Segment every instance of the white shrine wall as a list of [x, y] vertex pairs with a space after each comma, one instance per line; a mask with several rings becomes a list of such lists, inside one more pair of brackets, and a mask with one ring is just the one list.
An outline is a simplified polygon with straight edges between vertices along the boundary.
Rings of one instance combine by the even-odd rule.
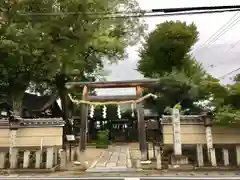
[[[206, 132], [204, 124], [188, 124], [186, 123], [182, 124], [181, 122], [181, 143], [184, 144], [194, 145], [199, 144], [206, 144]], [[213, 124], [212, 131], [213, 144], [240, 144], [240, 133], [239, 128], [238, 126], [226, 127], [220, 127]], [[164, 144], [168, 144], [172, 145], [173, 143], [173, 129], [171, 124], [163, 124], [163, 140]]]
[[[36, 128], [32, 128], [26, 127], [28, 128], [19, 128], [16, 132], [15, 147], [40, 147], [42, 142], [43, 147], [52, 146], [62, 146], [63, 127], [48, 127]], [[10, 130], [8, 129], [0, 129], [0, 148], [9, 147], [10, 141]]]

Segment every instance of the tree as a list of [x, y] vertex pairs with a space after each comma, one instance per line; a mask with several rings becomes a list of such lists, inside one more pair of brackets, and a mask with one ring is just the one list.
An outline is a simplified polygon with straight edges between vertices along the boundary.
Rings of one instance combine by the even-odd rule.
[[223, 125], [225, 126], [229, 124], [238, 122], [239, 124], [240, 118], [240, 109], [239, 111], [240, 105], [239, 101], [240, 95], [240, 94], [239, 75], [240, 74], [237, 74], [234, 79], [235, 80], [234, 84], [230, 85], [228, 85], [224, 88], [228, 91], [224, 91], [226, 92], [222, 97], [223, 100], [219, 103], [215, 112], [215, 120], [218, 124]]
[[191, 48], [198, 39], [198, 32], [196, 26], [193, 24], [188, 24], [184, 22], [176, 21], [167, 21], [158, 25], [154, 31], [150, 32], [146, 38], [140, 51], [140, 60], [138, 64], [138, 71], [148, 78], [159, 78], [159, 85], [152, 89], [153, 93], [159, 93], [160, 97], [156, 102], [151, 101], [151, 103], [155, 104], [159, 114], [164, 113], [164, 109], [168, 106], [172, 107], [179, 102], [185, 110], [189, 108], [194, 112], [199, 111], [195, 107], [193, 103], [196, 99], [204, 98], [205, 95], [198, 85], [205, 79], [205, 75], [206, 73], [197, 61], [189, 55]]
[[[1, 80], [7, 89], [10, 88], [9, 84], [17, 76], [27, 76], [27, 78], [18, 79], [11, 87], [17, 88], [19, 84], [24, 86], [20, 89], [11, 93], [18, 98], [18, 104], [21, 104], [21, 96], [18, 94], [23, 94], [30, 82], [40, 86], [49, 89], [49, 86], [58, 91], [62, 100], [64, 101], [66, 92], [64, 85], [66, 81], [76, 78], [76, 76], [82, 80], [87, 80], [94, 73], [96, 69], [102, 68], [104, 59], [116, 61], [125, 57], [125, 48], [137, 40], [143, 32], [144, 26], [141, 24], [139, 19], [135, 19], [103, 18], [104, 13], [114, 13], [121, 7], [130, 11], [139, 9], [138, 5], [135, 0], [128, 1], [124, 0], [120, 1], [114, 0], [109, 1], [105, 0], [97, 1], [84, 0], [86, 1], [66, 0], [56, 1], [50, 0], [42, 1], [26, 0], [24, 1], [2, 1], [4, 25], [1, 29], [2, 36], [7, 40], [1, 41], [2, 45], [2, 57], [5, 57], [6, 61], [1, 61], [2, 76]], [[63, 13], [56, 15], [52, 14], [48, 15], [35, 15], [31, 13]], [[9, 57], [3, 54], [13, 54], [14, 63], [10, 63]], [[96, 16], [90, 15], [92, 13], [99, 14]], [[78, 12], [76, 13], [68, 13], [70, 12]], [[20, 68], [23, 71], [19, 72]]]
[[53, 74], [49, 67], [55, 62], [48, 58], [47, 61], [45, 55], [51, 45], [50, 39], [43, 34], [41, 30], [30, 25], [25, 17], [18, 16], [17, 11], [21, 8], [21, 4], [16, 1], [2, 1], [0, 4], [2, 12], [1, 14], [0, 41], [0, 54], [1, 58], [0, 65], [1, 93], [4, 93], [13, 98], [13, 110], [16, 115], [21, 115], [22, 99], [25, 91], [29, 84], [32, 80], [37, 81], [52, 74]]
[[140, 51], [140, 60], [138, 64], [138, 70], [146, 77], [162, 76], [166, 73], [171, 73], [174, 69], [179, 70], [184, 69], [188, 63], [192, 64], [190, 57], [188, 54], [190, 52], [191, 48], [198, 39], [198, 34], [197, 27], [193, 24], [188, 25], [186, 22], [175, 21], [167, 21], [158, 25], [157, 25], [156, 29], [150, 33], [146, 38]]
[[227, 87], [221, 85], [218, 79], [214, 78], [206, 72], [198, 62], [191, 56], [190, 51], [195, 42], [198, 40], [198, 32], [196, 26], [193, 24], [188, 24], [184, 22], [176, 21], [167, 21], [158, 25], [155, 30], [150, 33], [146, 38], [140, 51], [140, 60], [138, 64], [138, 71], [148, 78], [159, 78], [159, 84], [155, 87], [151, 89], [152, 93], [157, 93], [160, 97], [157, 102], [150, 100], [150, 104], [155, 105], [159, 114], [166, 113], [166, 109], [172, 108], [175, 104], [180, 103], [185, 113], [192, 114], [196, 114], [206, 110], [207, 109], [199, 105], [203, 102], [208, 101], [211, 97], [211, 107], [220, 107], [228, 93]]

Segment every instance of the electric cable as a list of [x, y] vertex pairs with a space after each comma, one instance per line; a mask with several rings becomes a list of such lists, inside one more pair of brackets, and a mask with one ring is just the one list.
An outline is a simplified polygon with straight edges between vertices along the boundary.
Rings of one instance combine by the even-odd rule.
[[239, 69], [240, 71], [240, 67], [238, 68], [237, 68], [219, 77], [218, 79], [222, 79], [231, 74], [238, 71]]
[[[222, 26], [212, 35], [198, 48], [197, 48], [194, 50], [193, 50], [192, 54], [195, 53], [195, 56], [204, 46], [209, 45], [209, 44], [214, 42], [222, 36], [238, 23], [240, 20], [239, 21], [240, 16], [236, 17], [238, 18], [236, 19], [232, 22], [231, 22], [240, 12], [235, 13], [223, 26]], [[237, 19], [237, 23], [236, 21]]]

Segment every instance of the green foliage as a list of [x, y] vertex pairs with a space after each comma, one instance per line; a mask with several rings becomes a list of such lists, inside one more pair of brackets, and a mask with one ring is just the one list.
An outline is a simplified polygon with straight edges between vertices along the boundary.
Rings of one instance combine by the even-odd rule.
[[235, 79], [235, 83], [234, 84], [225, 86], [223, 91], [220, 93], [219, 94], [219, 99], [221, 99], [222, 100], [217, 103], [217, 109], [215, 113], [215, 121], [217, 124], [224, 125], [228, 125], [234, 123], [239, 123], [240, 121], [240, 105], [239, 101], [240, 95], [239, 74], [233, 79]]
[[[82, 81], [86, 80], [95, 81], [98, 76], [102, 76], [98, 72], [102, 70], [104, 61], [115, 62], [124, 58], [126, 54], [125, 50], [127, 46], [135, 44], [140, 39], [145, 27], [141, 20], [136, 18], [123, 19], [115, 18], [103, 18], [104, 14], [117, 12], [120, 7], [130, 11], [140, 10], [136, 0], [99, 0], [95, 1], [89, 0], [82, 1], [70, 0], [47, 0], [41, 1], [31, 0], [17, 1], [13, 1], [0, 1], [1, 10], [0, 19], [0, 54], [1, 58], [0, 65], [0, 90], [15, 97], [23, 93], [27, 88], [44, 93], [49, 93], [58, 90], [62, 100], [66, 91], [64, 84], [68, 81]], [[63, 12], [61, 15], [34, 15], [30, 13], [57, 13]], [[71, 92], [76, 96], [81, 96], [81, 92]], [[96, 16], [90, 15], [92, 13], [99, 14]], [[79, 12], [77, 13], [67, 13], [69, 12]]]
[[141, 58], [138, 65], [138, 71], [148, 78], [159, 78], [159, 85], [149, 90], [153, 93], [161, 94], [161, 97], [156, 101], [149, 100], [149, 104], [153, 104], [157, 110], [159, 114], [164, 113], [169, 113], [171, 108], [165, 108], [168, 107], [172, 107], [178, 103], [180, 103], [182, 107], [181, 113], [194, 114], [198, 114], [205, 110], [193, 104], [199, 101], [209, 99], [209, 97], [213, 97], [212, 104], [218, 107], [222, 105], [228, 95], [228, 89], [224, 86], [220, 84], [219, 80], [214, 78], [206, 72], [198, 62], [189, 54], [192, 47], [198, 39], [198, 32], [196, 26], [193, 24], [187, 24], [186, 22], [174, 21], [167, 21], [161, 24], [160, 24], [147, 36], [143, 45], [140, 51], [140, 56]]
[[225, 106], [220, 107], [216, 113], [214, 119], [216, 124], [217, 123], [219, 125], [229, 125], [235, 123], [239, 123], [240, 121], [240, 113], [239, 109], [235, 109], [229, 105], [228, 106], [224, 105]]
[[108, 146], [110, 143], [108, 135], [109, 137], [109, 131], [107, 130], [103, 131], [98, 132], [97, 137], [98, 135], [98, 138], [96, 144], [96, 148], [108, 148]]
[[146, 38], [142, 48], [140, 51], [140, 56], [141, 58], [138, 65], [138, 69], [144, 76], [149, 77], [153, 77], [157, 75], [163, 76], [166, 72], [169, 73], [173, 71], [174, 69], [181, 70], [186, 66], [186, 61], [189, 61], [188, 53], [190, 52], [191, 48], [195, 43], [198, 39], [198, 34], [196, 26], [193, 24], [189, 24], [189, 26], [186, 22], [174, 21], [166, 21], [166, 22], [159, 24], [155, 30], [150, 33]]

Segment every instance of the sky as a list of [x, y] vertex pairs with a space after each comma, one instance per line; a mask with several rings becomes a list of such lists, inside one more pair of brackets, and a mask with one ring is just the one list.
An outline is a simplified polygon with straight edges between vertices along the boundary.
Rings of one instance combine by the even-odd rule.
[[[172, 16], [168, 17], [157, 17], [145, 18], [145, 21], [148, 26], [148, 32], [154, 30], [157, 24], [161, 23], [167, 20], [177, 20], [189, 22], [189, 23], [194, 22], [197, 26], [199, 33], [199, 40], [194, 47], [196, 49], [196, 59], [200, 61], [209, 73], [216, 77], [219, 77], [228, 72], [233, 70], [239, 66], [240, 62], [235, 57], [231, 57], [227, 56], [225, 51], [228, 51], [228, 47], [232, 47], [240, 38], [240, 23], [235, 26], [213, 43], [206, 46], [204, 46], [204, 51], [201, 50], [202, 44], [233, 16], [236, 12], [230, 13], [211, 14], [197, 15]], [[111, 65], [106, 65], [105, 68], [109, 73], [106, 80], [125, 80], [142, 79], [143, 77], [136, 70], [136, 65], [139, 59], [137, 52], [139, 45], [126, 49], [128, 53], [128, 58], [125, 59], [117, 64]], [[163, 1], [157, 0], [138, 0], [140, 7], [145, 10], [160, 8], [188, 7], [203, 6], [212, 6], [231, 5], [235, 5], [240, 4], [239, 1], [235, 0], [222, 1], [218, 0], [203, 0], [199, 1], [193, 0], [180, 0], [182, 1], [172, 0]], [[134, 94], [136, 89], [131, 88], [125, 89], [98, 89], [97, 92], [98, 95], [113, 95]], [[232, 50], [237, 55], [239, 47], [240, 49], [240, 43], [238, 44]], [[214, 46], [215, 54], [208, 53], [207, 49], [213, 49]], [[228, 76], [223, 82], [227, 83], [229, 78]], [[209, 62], [209, 54], [211, 54], [211, 62]], [[216, 45], [221, 45], [221, 48], [216, 48]], [[212, 63], [213, 67], [209, 68]]]

